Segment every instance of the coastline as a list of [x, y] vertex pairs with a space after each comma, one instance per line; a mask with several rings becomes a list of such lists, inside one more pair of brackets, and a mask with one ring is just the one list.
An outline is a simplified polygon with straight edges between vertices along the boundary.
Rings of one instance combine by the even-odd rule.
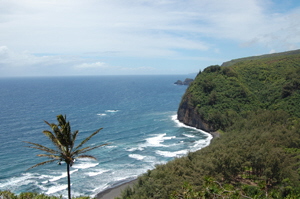
[[[123, 183], [114, 187], [109, 188], [97, 194], [96, 194], [95, 198], [98, 199], [113, 199], [120, 196], [123, 190], [128, 187], [128, 186], [133, 187], [134, 184], [137, 183], [137, 179], [134, 179], [128, 182]], [[216, 131], [214, 132], [205, 132], [207, 133], [211, 135], [212, 135], [212, 139], [218, 138], [220, 137], [220, 133]], [[201, 130], [200, 128], [199, 130]], [[199, 150], [201, 150], [200, 148]]]
[[[132, 187], [137, 182], [137, 178], [130, 181], [123, 183], [120, 184], [116, 186], [106, 189], [99, 193], [94, 197], [97, 199], [113, 199], [120, 196], [123, 190], [129, 186]], [[220, 137], [220, 133], [217, 131], [211, 132], [207, 132], [201, 129], [199, 129], [195, 127], [189, 126], [185, 124], [174, 118], [173, 118], [174, 120], [188, 128], [195, 128], [200, 131], [209, 134], [211, 137], [211, 139], [219, 138]], [[201, 150], [200, 148], [199, 150]]]
[[97, 194], [96, 194], [95, 198], [98, 199], [113, 199], [117, 197], [120, 197], [122, 191], [129, 186], [132, 187], [137, 181], [137, 179], [136, 179], [129, 181], [114, 187], [109, 188]]

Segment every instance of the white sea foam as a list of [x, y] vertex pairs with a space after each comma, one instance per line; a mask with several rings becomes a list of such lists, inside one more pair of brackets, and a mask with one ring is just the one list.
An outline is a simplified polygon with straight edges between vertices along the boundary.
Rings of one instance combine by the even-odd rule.
[[104, 173], [109, 171], [110, 170], [98, 169], [97, 170], [90, 172], [87, 173], [88, 176], [96, 176]]
[[[66, 177], [67, 177], [67, 173], [65, 172], [64, 172], [59, 176], [55, 176], [48, 180], [51, 182], [54, 182]], [[70, 171], [70, 175], [73, 174], [73, 173], [78, 171], [78, 169], [74, 169], [76, 170], [72, 170]]]
[[193, 152], [205, 147], [209, 145], [210, 140], [206, 139], [204, 140], [200, 140], [196, 141], [194, 145], [191, 147], [191, 151]]
[[[192, 129], [200, 132], [208, 136], [205, 140], [206, 141], [204, 146], [200, 147], [202, 148], [195, 149], [195, 151], [200, 149], [209, 145], [211, 140], [214, 137], [211, 134], [200, 129], [198, 129], [194, 127], [188, 126], [182, 123], [177, 119], [177, 115], [173, 115], [172, 118], [172, 119], [176, 124], [178, 127], [182, 127]], [[202, 139], [201, 141], [203, 141]]]
[[120, 111], [118, 110], [107, 110], [104, 112], [108, 112], [113, 113]]
[[97, 166], [99, 163], [95, 163], [89, 162], [83, 161], [85, 162], [81, 162], [73, 165], [72, 167], [78, 169], [85, 169]]
[[106, 116], [108, 114], [102, 113], [100, 113], [96, 115], [100, 116]]
[[35, 182], [34, 177], [35, 179], [35, 174], [31, 173], [25, 173], [23, 174], [19, 177], [13, 177], [3, 182], [4, 181], [1, 181], [0, 186], [0, 188], [3, 188], [8, 189], [13, 186], [17, 184], [19, 186], [25, 185]]
[[167, 157], [175, 157], [184, 155], [188, 153], [188, 150], [182, 150], [173, 152], [167, 151], [163, 151], [157, 150], [156, 153], [162, 156]]
[[145, 159], [146, 156], [141, 155], [137, 154], [129, 154], [128, 156], [134, 159], [141, 160]]
[[181, 135], [185, 135], [184, 136], [192, 138], [196, 136], [195, 135], [185, 134], [184, 133]]
[[135, 147], [126, 149], [125, 150], [129, 152], [138, 151], [136, 150], [141, 151], [145, 149], [142, 147]]
[[176, 138], [176, 136], [165, 137], [166, 135], [166, 133], [163, 134], [158, 134], [154, 137], [147, 138], [146, 140], [146, 144], [142, 145], [142, 147], [167, 147], [166, 145], [160, 144], [166, 140], [168, 140]]
[[145, 162], [149, 163], [153, 163], [153, 167], [157, 162], [157, 161], [156, 157], [152, 156], [147, 156], [142, 160]]
[[66, 184], [58, 184], [58, 185], [50, 187], [46, 193], [46, 194], [50, 195], [48, 194], [52, 194], [63, 190], [67, 189], [68, 185]]
[[106, 145], [105, 148], [117, 148], [117, 146], [113, 145]]

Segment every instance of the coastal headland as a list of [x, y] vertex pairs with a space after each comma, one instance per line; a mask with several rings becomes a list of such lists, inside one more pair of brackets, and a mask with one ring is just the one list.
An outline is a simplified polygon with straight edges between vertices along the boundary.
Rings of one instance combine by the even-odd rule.
[[183, 96], [177, 112], [178, 120], [186, 125], [200, 129], [210, 133], [215, 138], [221, 135], [221, 139], [213, 139], [209, 146], [197, 151], [188, 153], [185, 157], [174, 159], [163, 165], [157, 165], [155, 169], [149, 171], [139, 177], [139, 185], [134, 187], [134, 191], [129, 191], [125, 197], [130, 198], [194, 198], [198, 196], [202, 198], [213, 198], [217, 197], [230, 198], [242, 197], [247, 198], [260, 198], [267, 195], [279, 198], [300, 198], [300, 185], [298, 168], [300, 144], [300, 62], [300, 50], [245, 58], [229, 61], [220, 66], [216, 65], [209, 66], [199, 73], [187, 89]]

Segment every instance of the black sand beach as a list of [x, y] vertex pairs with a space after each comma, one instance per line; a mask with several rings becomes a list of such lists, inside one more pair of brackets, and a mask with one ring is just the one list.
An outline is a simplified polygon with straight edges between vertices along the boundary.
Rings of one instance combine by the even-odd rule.
[[[97, 199], [113, 199], [120, 196], [122, 191], [128, 186], [133, 186], [137, 181], [137, 179], [131, 181], [118, 185], [118, 186], [107, 189], [99, 193], [94, 197]], [[217, 132], [210, 132], [210, 134], [214, 137], [212, 138], [216, 138], [220, 137], [220, 133], [216, 131]]]
[[133, 186], [137, 181], [137, 179], [131, 181], [120, 185], [103, 191], [103, 192], [98, 193], [95, 197], [97, 199], [114, 199], [115, 197], [119, 197], [122, 191], [123, 190], [127, 187], [129, 186]]

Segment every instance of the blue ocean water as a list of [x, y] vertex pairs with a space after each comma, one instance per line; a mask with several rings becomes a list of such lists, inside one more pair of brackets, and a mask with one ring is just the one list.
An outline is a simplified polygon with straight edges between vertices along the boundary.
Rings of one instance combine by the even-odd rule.
[[103, 130], [89, 141], [86, 145], [97, 145], [105, 143], [111, 143], [109, 145], [90, 152], [98, 160], [81, 159], [77, 160], [71, 169], [72, 196], [87, 195], [93, 196], [106, 189], [135, 178], [149, 169], [153, 169], [155, 165], [165, 163], [173, 158], [185, 155], [189, 151], [194, 151], [207, 146], [210, 142], [211, 136], [194, 128], [187, 127], [176, 121], [176, 112], [183, 94], [187, 87], [172, 84], [179, 79], [183, 80], [188, 76], [173, 75], [171, 76], [109, 76], [87, 77], [54, 77], [32, 78], [0, 78], [0, 85], [0, 181], [0, 190], [10, 190], [16, 193], [27, 191], [39, 192], [51, 195], [67, 195], [66, 165], [49, 164], [26, 170], [35, 164], [47, 160], [36, 156], [40, 151], [24, 147], [27, 144], [21, 141], [35, 142], [49, 147], [53, 147], [48, 139], [41, 131], [50, 129], [43, 121], [56, 122], [56, 116], [60, 114], [66, 115], [71, 124], [72, 130], [80, 130], [78, 142], [103, 126]]

